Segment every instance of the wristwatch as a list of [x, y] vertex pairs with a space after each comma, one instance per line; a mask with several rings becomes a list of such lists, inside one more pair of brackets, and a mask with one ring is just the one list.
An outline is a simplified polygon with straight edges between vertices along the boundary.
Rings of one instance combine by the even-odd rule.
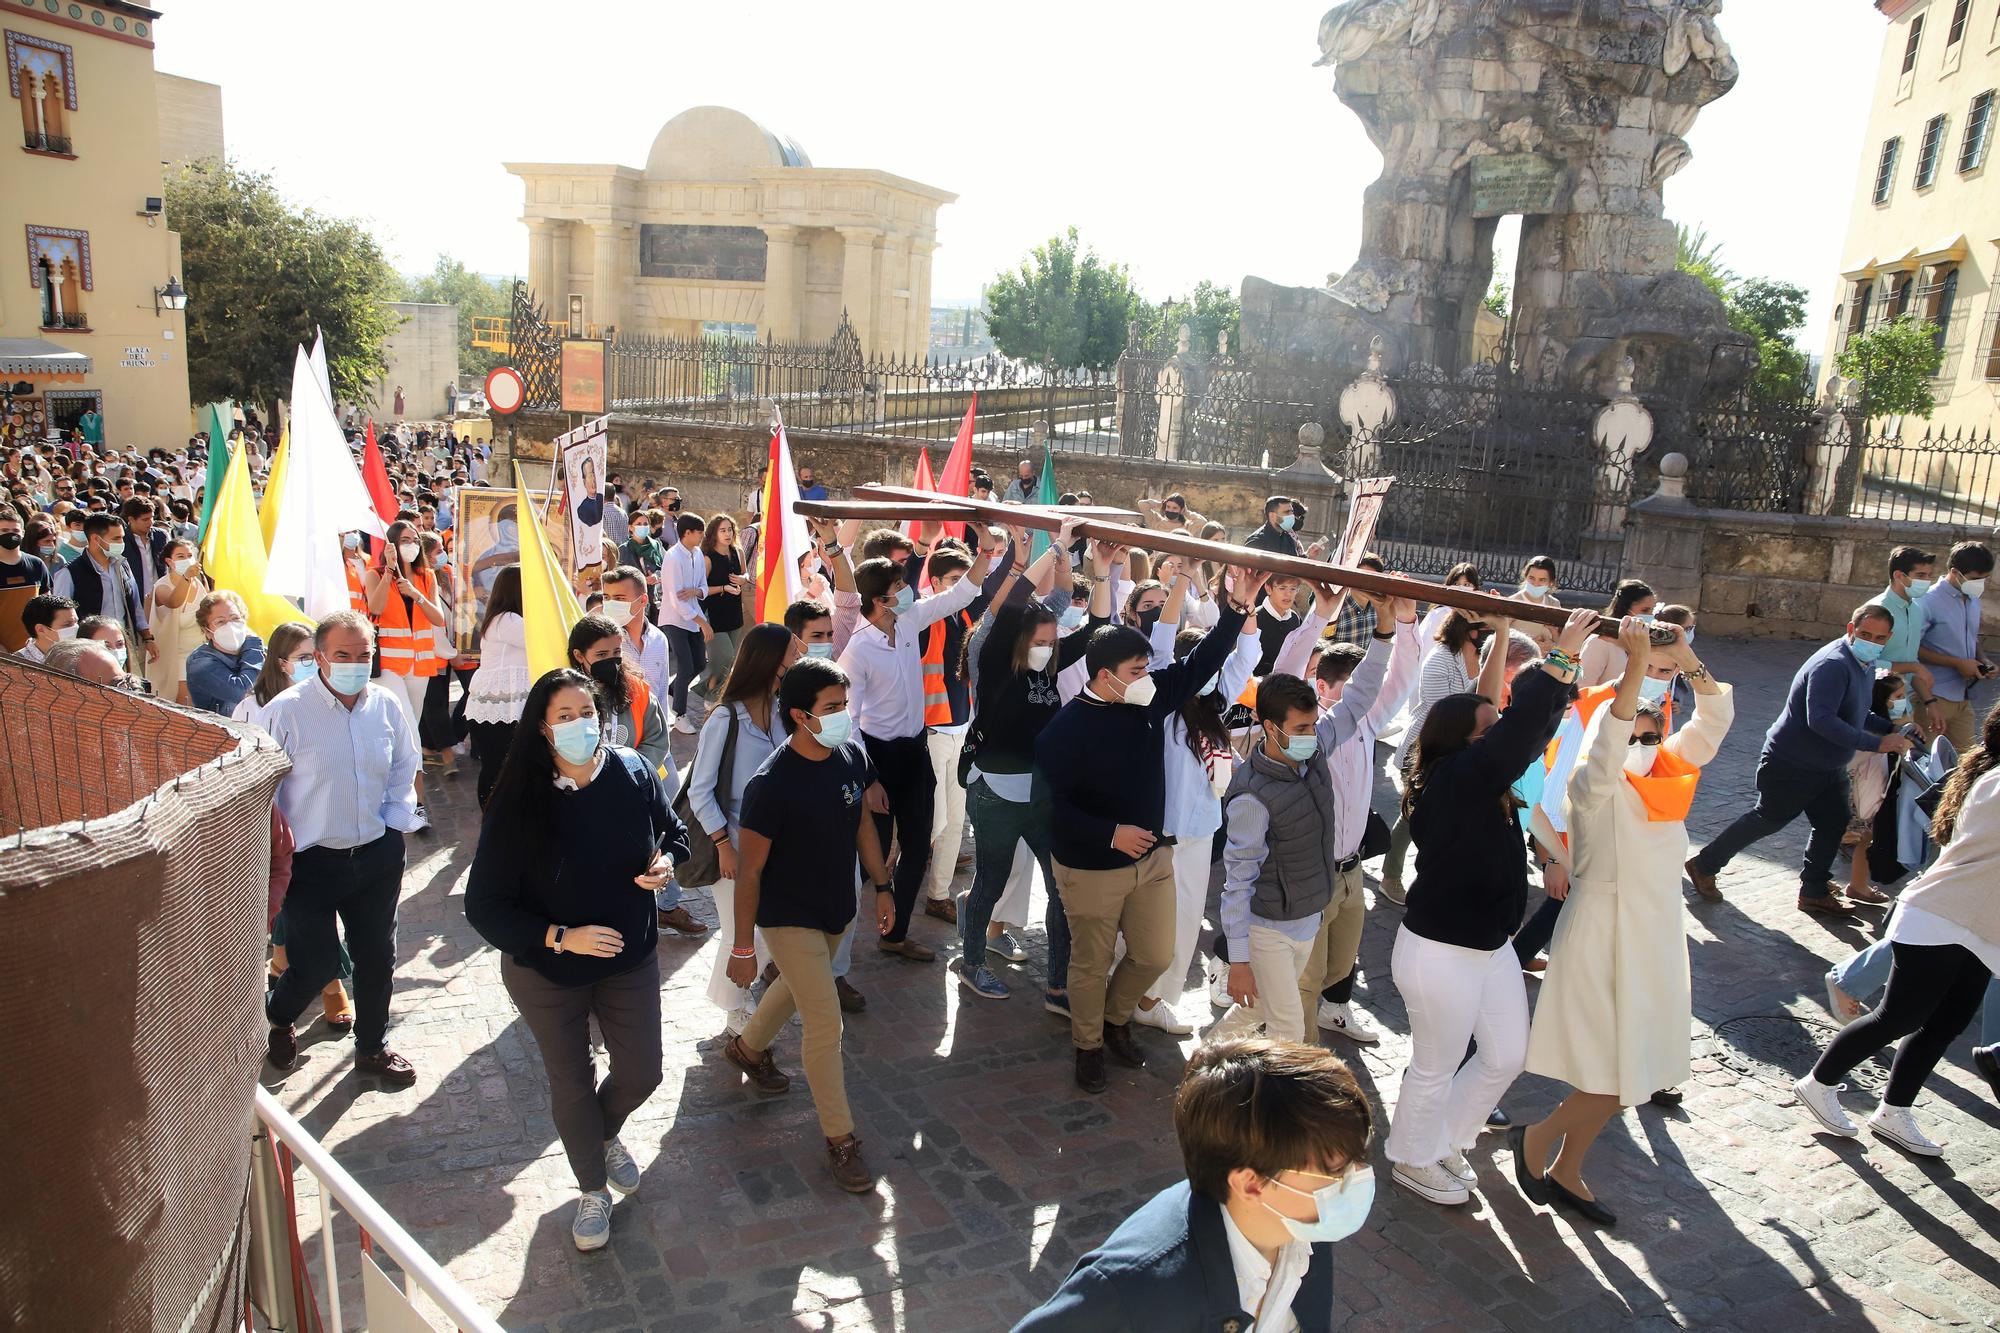
[[893, 887], [889, 884], [872, 884], [874, 891], [879, 894], [888, 893], [893, 893]]
[[563, 945], [568, 927], [559, 924], [554, 926], [554, 938], [550, 946], [553, 953], [563, 953]]

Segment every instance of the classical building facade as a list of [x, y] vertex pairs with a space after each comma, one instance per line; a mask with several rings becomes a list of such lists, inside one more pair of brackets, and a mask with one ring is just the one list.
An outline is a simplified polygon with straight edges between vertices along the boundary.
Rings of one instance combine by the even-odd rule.
[[33, 394], [12, 396], [15, 429], [68, 428], [92, 409], [101, 416], [103, 440], [115, 446], [171, 445], [188, 437], [190, 419], [184, 319], [180, 291], [179, 238], [160, 208], [169, 142], [221, 146], [219, 89], [185, 80], [173, 81], [174, 131], [162, 136], [159, 83], [153, 66], [155, 11], [125, 0], [5, 2], [0, 12], [9, 97], [21, 134], [0, 179], [0, 375], [10, 390], [29, 383]]
[[1833, 376], [1835, 357], [1855, 335], [1907, 314], [1929, 320], [1946, 355], [1934, 383], [1937, 405], [1930, 424], [1948, 429], [2000, 425], [2000, 299], [1993, 284], [2000, 255], [2000, 170], [1992, 162], [2000, 85], [2000, 0], [1875, 0], [1887, 22], [1842, 256], [1843, 266], [1821, 376]]
[[620, 165], [508, 163], [506, 168], [524, 182], [530, 284], [554, 323], [567, 321], [574, 303], [589, 328], [646, 336], [692, 338], [717, 325], [783, 341], [823, 341], [833, 336], [844, 309], [866, 353], [922, 357], [929, 342], [931, 270], [939, 209], [956, 195], [878, 170], [815, 167], [794, 141], [781, 139], [738, 111], [698, 106], [673, 117], [658, 133], [643, 171]]

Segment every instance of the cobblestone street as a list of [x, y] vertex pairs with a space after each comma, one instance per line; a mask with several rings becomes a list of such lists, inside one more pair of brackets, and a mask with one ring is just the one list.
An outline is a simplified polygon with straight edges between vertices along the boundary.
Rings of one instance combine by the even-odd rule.
[[[302, 1062], [271, 1086], [364, 1185], [511, 1331], [762, 1329], [1003, 1330], [1052, 1291], [1075, 1259], [1181, 1171], [1168, 1111], [1181, 1062], [1161, 1032], [1137, 1028], [1151, 1061], [1143, 1072], [1113, 1067], [1110, 1090], [1093, 1098], [1074, 1087], [1066, 1025], [1035, 1003], [1042, 961], [1039, 925], [1027, 960], [1008, 1003], [968, 1004], [947, 967], [948, 928], [920, 915], [912, 936], [939, 948], [939, 961], [919, 966], [857, 947], [853, 979], [869, 1002], [845, 1027], [849, 1093], [879, 1192], [849, 1197], [830, 1180], [792, 1028], [774, 1050], [795, 1081], [790, 1096], [761, 1101], [714, 1052], [723, 1017], [704, 997], [717, 944], [664, 938], [666, 1081], [622, 1135], [645, 1172], [640, 1194], [616, 1206], [610, 1247], [581, 1256], [568, 1235], [575, 1186], [554, 1134], [539, 1058], [500, 981], [499, 959], [464, 922], [462, 892], [478, 824], [470, 765], [456, 780], [427, 776], [437, 833], [410, 841], [391, 1041], [419, 1070], [415, 1088], [387, 1093], [352, 1073], [350, 1048], [317, 1022], [301, 1031]], [[1592, 1158], [1591, 1186], [1620, 1216], [1607, 1232], [1530, 1205], [1517, 1193], [1501, 1134], [1489, 1133], [1470, 1157], [1481, 1178], [1469, 1208], [1437, 1209], [1392, 1186], [1377, 1147], [1378, 1202], [1364, 1231], [1336, 1248], [1336, 1289], [1350, 1329], [1600, 1329], [1995, 1326], [2000, 1309], [2000, 1115], [1959, 1039], [1915, 1107], [1921, 1123], [1949, 1148], [1943, 1163], [1918, 1160], [1869, 1135], [1849, 1142], [1812, 1134], [1788, 1087], [1832, 1034], [1821, 973], [1879, 931], [1880, 910], [1840, 923], [1794, 909], [1803, 820], [1723, 873], [1724, 903], [1688, 903], [1697, 1071], [1677, 1112], [1642, 1106], [1613, 1121]], [[1738, 687], [1735, 732], [1704, 777], [1691, 822], [1697, 847], [1752, 802], [1757, 745], [1807, 644], [1703, 640], [1712, 668]], [[1356, 998], [1384, 1031], [1380, 1046], [1340, 1048], [1379, 1105], [1390, 1112], [1407, 1050], [1407, 1019], [1387, 965], [1400, 908], [1372, 904]], [[1525, 1076], [1503, 1102], [1517, 1120], [1543, 1114], [1563, 1089]], [[1849, 1111], [1868, 1107], [1883, 1075], [1881, 1063], [1856, 1071]], [[708, 895], [693, 893], [690, 909], [713, 922]], [[1215, 1017], [1191, 990], [1193, 1018]]]

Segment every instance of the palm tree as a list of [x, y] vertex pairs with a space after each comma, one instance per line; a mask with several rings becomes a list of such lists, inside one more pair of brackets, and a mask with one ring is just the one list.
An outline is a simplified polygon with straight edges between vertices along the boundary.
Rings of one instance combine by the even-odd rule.
[[1697, 227], [1691, 231], [1685, 224], [1676, 223], [1676, 270], [1694, 275], [1719, 297], [1726, 297], [1739, 281], [1739, 276], [1722, 261], [1722, 248], [1720, 242], [1710, 242], [1704, 227]]

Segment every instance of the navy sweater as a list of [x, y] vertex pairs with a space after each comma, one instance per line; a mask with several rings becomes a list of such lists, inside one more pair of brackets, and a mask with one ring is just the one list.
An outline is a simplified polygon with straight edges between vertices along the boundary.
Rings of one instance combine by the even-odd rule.
[[1857, 751], [1878, 749], [1881, 738], [1889, 730], [1887, 719], [1872, 715], [1873, 669], [1858, 662], [1844, 637], [1819, 648], [1800, 668], [1790, 684], [1786, 704], [1766, 734], [1764, 749], [1770, 756], [1808, 770], [1831, 770], [1845, 766]]
[[[610, 746], [598, 775], [582, 789], [550, 789], [546, 794], [549, 837], [544, 838], [496, 819], [485, 820], [467, 883], [465, 909], [468, 921], [488, 943], [560, 986], [587, 985], [641, 966], [657, 947], [658, 931], [654, 896], [635, 883], [657, 851], [667, 852], [677, 864], [689, 853], [688, 833], [671, 809], [658, 776], [634, 750]], [[607, 926], [620, 932], [622, 951], [608, 959], [549, 950], [545, 935], [550, 924]]]
[[1101, 702], [1084, 693], [1069, 702], [1042, 731], [1035, 745], [1036, 766], [1049, 786], [1053, 802], [1052, 851], [1054, 861], [1078, 870], [1118, 869], [1136, 862], [1110, 844], [1116, 825], [1132, 825], [1162, 836], [1165, 804], [1162, 726], [1219, 671], [1242, 633], [1244, 614], [1225, 607], [1218, 621], [1187, 659], [1151, 672], [1157, 692], [1146, 708]]

